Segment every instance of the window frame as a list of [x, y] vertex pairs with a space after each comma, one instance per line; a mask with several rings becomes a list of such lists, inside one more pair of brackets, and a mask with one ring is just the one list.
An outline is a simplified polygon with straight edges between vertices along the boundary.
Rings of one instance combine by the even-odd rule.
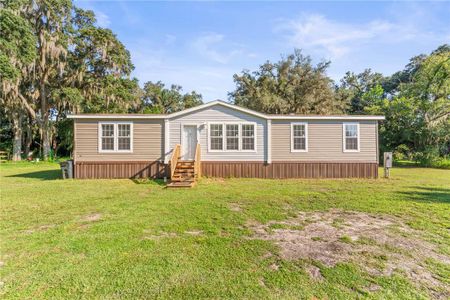
[[[133, 151], [133, 122], [127, 121], [100, 121], [102, 122], [98, 122], [98, 152], [101, 153], [132, 153]], [[114, 131], [113, 137], [114, 143], [114, 149], [112, 150], [106, 150], [102, 149], [102, 137], [103, 139], [102, 125], [113, 125]], [[128, 150], [120, 150], [118, 149], [119, 145], [119, 131], [118, 129], [119, 125], [129, 125], [130, 127], [130, 149]]]
[[[251, 153], [257, 152], [257, 124], [258, 123], [254, 122], [229, 121], [225, 122], [207, 122], [207, 134], [208, 152], [212, 152], [212, 153], [216, 152], [223, 153], [225, 152], [230, 153], [253, 152]], [[242, 125], [252, 125], [254, 129], [254, 149], [244, 150], [242, 148]], [[238, 125], [238, 149], [227, 150], [227, 132], [226, 125]], [[223, 149], [211, 149], [211, 125], [222, 125], [222, 143]]]
[[[355, 153], [360, 152], [360, 123], [358, 122], [344, 122], [342, 128], [343, 132], [342, 139], [343, 148], [343, 152], [348, 153]], [[356, 125], [357, 127], [357, 149], [346, 149], [346, 141], [347, 137], [346, 136], [346, 126], [348, 126], [349, 125]]]
[[[239, 151], [242, 152], [250, 152], [252, 153], [257, 152], [257, 127], [256, 123], [252, 122], [241, 122], [240, 125], [240, 134], [239, 138], [240, 146]], [[244, 137], [242, 133], [243, 133], [242, 126], [244, 125], [253, 125], [253, 130], [254, 134], [253, 138], [254, 142], [254, 149], [243, 149], [242, 146], [242, 141]]]
[[[223, 152], [225, 147], [225, 143], [224, 139], [225, 133], [224, 124], [222, 123], [216, 122], [212, 122], [207, 124], [208, 128], [207, 126], [208, 136], [208, 152]], [[211, 149], [211, 144], [212, 146], [211, 139], [213, 137], [211, 134], [211, 125], [222, 125], [222, 150], [218, 149]], [[219, 137], [214, 137], [217, 138]]]
[[[225, 143], [223, 143], [223, 150], [221, 151], [231, 152], [239, 152], [241, 149], [242, 144], [241, 137], [242, 132], [241, 125], [242, 124], [236, 123], [224, 123], [224, 139]], [[238, 141], [238, 149], [227, 149], [228, 145], [227, 144], [228, 141], [226, 140], [228, 139], [227, 134], [227, 125], [237, 125], [238, 127], [238, 133], [237, 137]], [[220, 151], [222, 150], [218, 150]]]
[[[306, 122], [291, 122], [291, 151], [292, 153], [299, 152], [308, 152], [308, 123]], [[297, 125], [304, 125], [305, 127], [305, 149], [295, 149], [294, 146], [294, 126]]]

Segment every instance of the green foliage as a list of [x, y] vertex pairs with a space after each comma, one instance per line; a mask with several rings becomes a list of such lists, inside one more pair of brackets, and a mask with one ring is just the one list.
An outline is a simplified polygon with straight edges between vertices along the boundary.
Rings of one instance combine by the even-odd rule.
[[12, 151], [13, 145], [12, 146], [13, 137], [13, 133], [11, 129], [11, 124], [6, 116], [5, 108], [2, 106], [0, 106], [0, 151], [6, 151], [9, 153], [13, 152]]
[[182, 94], [182, 87], [177, 85], [172, 85], [169, 90], [161, 81], [155, 83], [151, 82], [147, 82], [144, 84], [143, 95], [143, 102], [140, 109], [145, 113], [156, 113], [163, 114], [172, 113], [202, 104], [202, 96], [194, 91], [186, 94]]
[[71, 156], [73, 149], [73, 129], [74, 123], [73, 125], [73, 120], [65, 118], [60, 121], [56, 123], [55, 128], [56, 126], [56, 131], [57, 143], [58, 147], [56, 151], [55, 155], [62, 156]]
[[309, 56], [304, 56], [298, 48], [294, 53], [282, 59], [276, 63], [272, 63], [268, 61], [259, 67], [259, 70], [252, 72], [245, 70], [239, 75], [235, 73], [234, 80], [237, 86], [235, 91], [229, 93], [229, 97], [235, 104], [266, 113], [281, 114], [293, 113], [306, 114], [323, 114], [342, 113], [347, 104], [334, 96], [331, 79], [326, 76], [326, 70], [331, 62], [322, 62], [313, 67], [312, 60]]
[[4, 80], [16, 80], [20, 75], [20, 73], [18, 69], [14, 67], [9, 58], [6, 54], [2, 53], [0, 53], [0, 69], [1, 79]]
[[[366, 92], [357, 97], [358, 101], [353, 98], [352, 103], [357, 102], [363, 104], [363, 113], [384, 115], [386, 119], [380, 126], [381, 153], [385, 151], [394, 151], [396, 159], [412, 159], [424, 166], [434, 165], [443, 155], [449, 154], [450, 150], [450, 48], [447, 44], [436, 49], [430, 56], [423, 55], [412, 58], [410, 62], [403, 71], [395, 74], [390, 78], [378, 79], [379, 83], [372, 87], [368, 83], [358, 90], [366, 90]], [[340, 88], [346, 90], [347, 83]], [[389, 91], [384, 90], [383, 86], [390, 89]]]
[[346, 101], [350, 103], [350, 106], [347, 112], [354, 114], [360, 114], [364, 113], [365, 108], [371, 105], [376, 99], [380, 99], [385, 95], [381, 85], [385, 79], [381, 73], [373, 73], [371, 69], [367, 69], [358, 75], [352, 72], [347, 72], [345, 76], [340, 80], [341, 84], [337, 87], [336, 94], [342, 98], [342, 101]]
[[[17, 61], [23, 65], [29, 64], [35, 59], [36, 55], [35, 47], [36, 39], [32, 32], [30, 25], [26, 20], [19, 15], [14, 13], [11, 9], [5, 8], [0, 10], [0, 26], [2, 34], [0, 40], [0, 52], [2, 56], [4, 55], [8, 57], [13, 61]], [[15, 63], [11, 63], [12, 66]]]

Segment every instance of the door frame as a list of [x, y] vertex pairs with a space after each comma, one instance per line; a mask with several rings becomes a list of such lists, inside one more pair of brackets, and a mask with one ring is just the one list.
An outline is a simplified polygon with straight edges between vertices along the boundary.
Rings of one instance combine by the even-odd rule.
[[180, 126], [181, 148], [182, 156], [183, 158], [184, 154], [183, 150], [186, 143], [185, 140], [184, 132], [184, 128], [185, 126], [189, 126], [194, 127], [195, 125], [196, 131], [196, 144], [200, 143], [199, 142], [199, 129], [200, 127], [198, 123], [181, 123]]

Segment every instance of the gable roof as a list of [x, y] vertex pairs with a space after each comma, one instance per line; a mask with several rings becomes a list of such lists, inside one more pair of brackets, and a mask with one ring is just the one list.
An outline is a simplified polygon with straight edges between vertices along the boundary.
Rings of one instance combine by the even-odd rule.
[[170, 119], [171, 118], [179, 116], [200, 110], [217, 105], [220, 105], [234, 110], [243, 112], [247, 114], [259, 117], [265, 119], [267, 119], [267, 115], [262, 113], [257, 112], [253, 110], [245, 108], [225, 102], [221, 100], [215, 100], [210, 102], [194, 107], [167, 115]]
[[312, 120], [316, 119], [327, 120], [384, 120], [385, 116], [365, 115], [304, 115], [298, 114], [280, 115], [266, 114], [262, 113], [225, 102], [221, 100], [215, 100], [201, 105], [170, 114], [84, 114], [68, 115], [67, 117], [71, 119], [168, 119], [180, 116], [217, 105], [219, 105], [238, 111], [264, 119], [286, 120], [290, 119], [294, 120], [297, 119]]

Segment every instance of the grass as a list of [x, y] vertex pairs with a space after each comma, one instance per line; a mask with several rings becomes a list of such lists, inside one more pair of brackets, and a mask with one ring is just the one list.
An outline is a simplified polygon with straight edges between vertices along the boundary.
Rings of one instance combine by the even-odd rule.
[[[264, 223], [284, 220], [300, 211], [321, 211], [333, 208], [396, 216], [401, 218], [410, 226], [418, 230], [444, 254], [450, 255], [450, 171], [426, 168], [393, 168], [390, 179], [366, 180], [275, 180], [249, 179], [202, 179], [196, 187], [188, 190], [166, 190], [161, 181], [134, 180], [61, 180], [57, 163], [7, 163], [0, 166], [1, 210], [0, 226], [1, 234], [1, 296], [8, 299], [127, 298], [321, 298], [344, 299], [354, 298], [397, 299], [419, 299], [431, 296], [400, 273], [389, 276], [377, 276], [366, 273], [356, 265], [349, 263], [329, 267], [318, 265], [325, 280], [315, 282], [306, 272], [307, 261], [283, 261], [277, 254], [279, 250], [272, 242], [248, 238], [251, 233], [246, 224], [251, 221]], [[443, 262], [429, 260], [427, 266], [435, 270], [439, 278], [450, 278], [450, 269]], [[373, 284], [382, 288], [371, 291], [368, 287]], [[239, 205], [239, 210], [231, 210], [229, 205]], [[275, 270], [269, 267], [274, 264], [280, 266]], [[341, 226], [340, 220], [334, 220], [336, 226]]]

